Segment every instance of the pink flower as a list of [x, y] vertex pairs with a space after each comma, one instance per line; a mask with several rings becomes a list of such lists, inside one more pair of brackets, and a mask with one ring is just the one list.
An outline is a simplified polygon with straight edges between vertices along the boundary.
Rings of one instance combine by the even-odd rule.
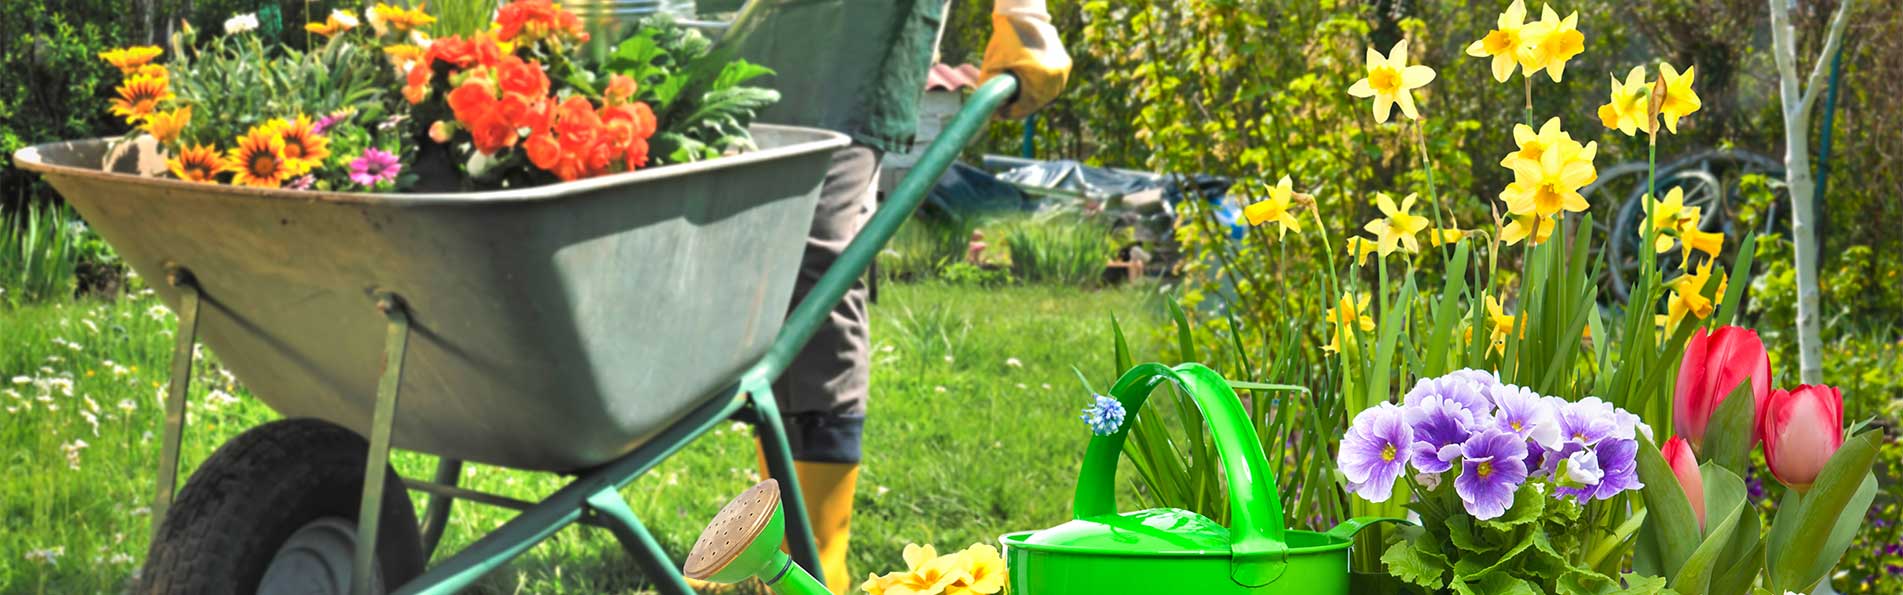
[[1681, 437], [1675, 436], [1666, 442], [1662, 449], [1662, 454], [1672, 470], [1690, 503], [1701, 529], [1705, 528], [1706, 514], [1701, 473], [1697, 462], [1687, 442]]
[[366, 149], [360, 157], [349, 164], [349, 177], [353, 182], [368, 187], [374, 186], [381, 182], [394, 181], [401, 169], [398, 158], [393, 154], [374, 147]]
[[[1701, 328], [1687, 344], [1676, 382], [1674, 422], [1677, 435], [1685, 438], [1695, 452], [1701, 452], [1707, 424], [1722, 402], [1738, 387], [1749, 380], [1758, 416], [1762, 416], [1772, 380], [1767, 351], [1755, 331], [1735, 326], [1724, 326], [1708, 333]], [[1760, 439], [1753, 427], [1752, 446]]]
[[1842, 394], [1838, 388], [1825, 385], [1801, 385], [1789, 391], [1777, 390], [1772, 393], [1758, 418], [1758, 431], [1764, 441], [1766, 461], [1774, 476], [1787, 486], [1802, 491], [1807, 490], [1830, 458], [1841, 447], [1843, 440], [1842, 409]]

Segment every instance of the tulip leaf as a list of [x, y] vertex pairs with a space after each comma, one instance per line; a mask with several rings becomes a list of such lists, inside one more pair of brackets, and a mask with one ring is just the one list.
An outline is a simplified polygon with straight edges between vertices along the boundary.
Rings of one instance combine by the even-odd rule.
[[1840, 513], [1830, 533], [1830, 537], [1805, 576], [1825, 577], [1839, 561], [1862, 525], [1878, 491], [1878, 483], [1874, 473], [1869, 473], [1865, 478], [1855, 495], [1850, 502]]
[[1671, 587], [1682, 595], [1703, 595], [1709, 592], [1712, 580], [1724, 562], [1722, 556], [1731, 544], [1733, 535], [1741, 524], [1741, 517], [1746, 515], [1747, 492], [1743, 481], [1724, 467], [1708, 464], [1701, 468], [1708, 528], [1702, 541], [1674, 575]]
[[1743, 474], [1750, 465], [1749, 453], [1754, 445], [1755, 398], [1751, 382], [1747, 379], [1739, 384], [1724, 400], [1710, 418], [1704, 435], [1703, 450], [1707, 461], [1715, 462], [1739, 475]]
[[1640, 479], [1646, 485], [1641, 491], [1648, 513], [1648, 520], [1641, 530], [1641, 546], [1638, 553], [1650, 557], [1642, 564], [1635, 560], [1635, 567], [1645, 573], [1663, 576], [1677, 574], [1698, 546], [1700, 535], [1698, 523], [1684, 491], [1657, 446], [1641, 434], [1636, 456]]
[[[1721, 594], [1746, 592], [1763, 567], [1762, 555], [1763, 543], [1760, 532], [1761, 524], [1756, 508], [1750, 500], [1743, 480], [1729, 469], [1715, 463], [1708, 462], [1701, 467], [1701, 475], [1704, 480], [1707, 512], [1721, 510], [1728, 499], [1735, 498], [1739, 509], [1736, 527], [1717, 559], [1708, 592]], [[1708, 543], [1715, 538], [1707, 536]]]
[[[1878, 432], [1869, 432], [1847, 439], [1840, 449], [1827, 461], [1797, 510], [1782, 510], [1773, 527], [1773, 537], [1779, 537], [1785, 515], [1796, 513], [1795, 527], [1784, 528], [1782, 541], [1771, 544], [1770, 583], [1774, 591], [1792, 591], [1807, 590], [1822, 578], [1822, 572], [1813, 569], [1834, 564], [1843, 551], [1829, 552], [1826, 548], [1834, 539], [1839, 519], [1853, 503], [1861, 503], [1863, 508], [1855, 510], [1854, 518], [1859, 519], [1867, 510], [1871, 500], [1860, 497], [1876, 453]], [[1875, 487], [1873, 479], [1869, 479], [1873, 495]], [[1820, 558], [1829, 564], [1819, 564]]]

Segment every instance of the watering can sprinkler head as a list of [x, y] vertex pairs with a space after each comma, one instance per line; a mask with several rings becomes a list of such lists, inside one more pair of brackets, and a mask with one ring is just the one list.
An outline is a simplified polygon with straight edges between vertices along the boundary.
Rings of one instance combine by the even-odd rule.
[[779, 547], [784, 535], [784, 519], [778, 482], [769, 478], [740, 494], [727, 504], [704, 529], [683, 566], [683, 573], [687, 578], [725, 584], [737, 583], [757, 577], [778, 595], [831, 595], [829, 590], [796, 564]]

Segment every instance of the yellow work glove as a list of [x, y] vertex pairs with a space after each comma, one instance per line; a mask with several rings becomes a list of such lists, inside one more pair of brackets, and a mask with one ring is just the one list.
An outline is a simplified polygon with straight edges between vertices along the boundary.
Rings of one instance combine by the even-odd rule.
[[1017, 95], [999, 112], [1002, 117], [1013, 119], [1024, 118], [1053, 101], [1065, 87], [1071, 65], [1071, 60], [1051, 22], [1043, 0], [995, 0], [992, 19], [994, 28], [983, 57], [982, 72], [984, 81], [1005, 72], [1016, 75], [1019, 85]]

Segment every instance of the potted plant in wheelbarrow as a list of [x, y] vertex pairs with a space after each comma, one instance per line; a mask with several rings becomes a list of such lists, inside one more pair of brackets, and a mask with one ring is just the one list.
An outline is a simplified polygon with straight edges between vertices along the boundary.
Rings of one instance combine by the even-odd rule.
[[[109, 109], [131, 128], [126, 137], [53, 143], [22, 149], [15, 160], [42, 174], [137, 271], [151, 279], [180, 319], [154, 515], [154, 537], [139, 593], [269, 592], [288, 585], [321, 585], [322, 592], [449, 592], [578, 518], [610, 527], [649, 570], [670, 566], [614, 491], [722, 418], [751, 415], [771, 456], [784, 441], [766, 384], [785, 366], [765, 354], [797, 348], [805, 336], [778, 337], [829, 152], [849, 141], [832, 132], [752, 124], [753, 114], [778, 96], [745, 83], [769, 71], [725, 54], [691, 32], [649, 26], [622, 42], [606, 62], [585, 65], [570, 57], [588, 39], [578, 18], [545, 0], [518, 0], [458, 32], [422, 10], [379, 5], [362, 13], [341, 10], [306, 26], [310, 51], [268, 46], [257, 34], [259, 15], [238, 15], [214, 32], [186, 24], [167, 47], [131, 47], [100, 54], [124, 73]], [[221, 447], [172, 501], [194, 345], [202, 338], [258, 397], [289, 419], [257, 427]], [[452, 497], [516, 507], [525, 514], [415, 582], [442, 533]], [[489, 497], [454, 486], [463, 460], [580, 477], [541, 504]], [[386, 469], [391, 447], [435, 454], [441, 461], [434, 482], [403, 480]], [[404, 488], [434, 493], [420, 530]], [[357, 536], [373, 533], [376, 547], [356, 547]], [[803, 510], [788, 525], [804, 533]]]

